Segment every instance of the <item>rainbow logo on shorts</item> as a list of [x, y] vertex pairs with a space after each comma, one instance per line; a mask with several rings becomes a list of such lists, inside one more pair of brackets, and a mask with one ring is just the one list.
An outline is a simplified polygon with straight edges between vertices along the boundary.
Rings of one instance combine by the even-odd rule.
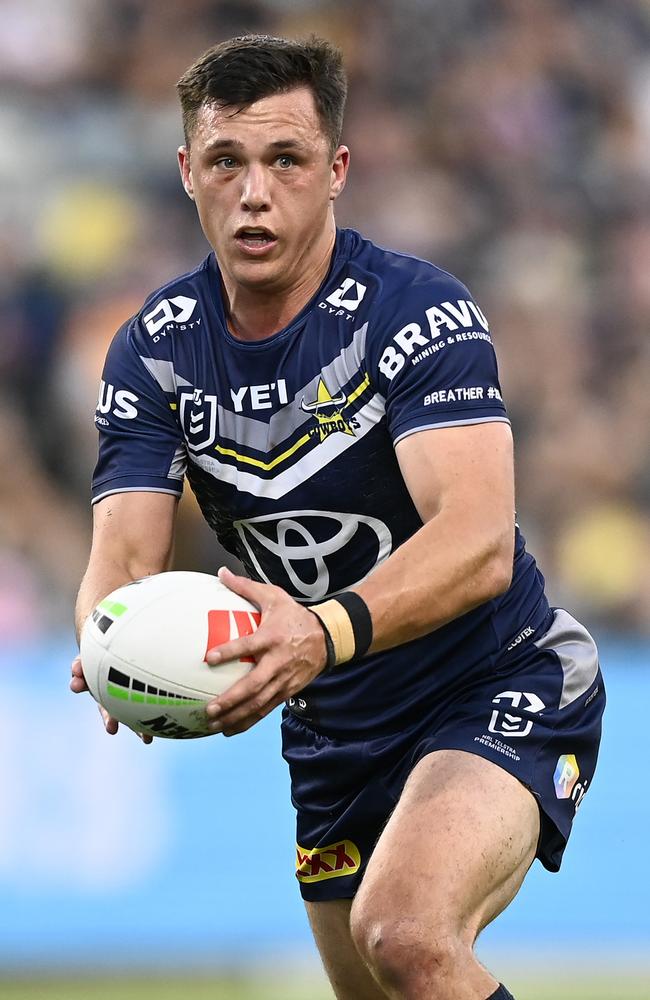
[[556, 795], [559, 799], [566, 799], [570, 798], [580, 774], [579, 766], [575, 755], [571, 754], [564, 754], [559, 757], [554, 774], [554, 780]]
[[297, 845], [296, 876], [299, 881], [309, 883], [353, 874], [357, 872], [360, 866], [360, 852], [356, 845], [348, 839], [335, 844], [310, 850]]

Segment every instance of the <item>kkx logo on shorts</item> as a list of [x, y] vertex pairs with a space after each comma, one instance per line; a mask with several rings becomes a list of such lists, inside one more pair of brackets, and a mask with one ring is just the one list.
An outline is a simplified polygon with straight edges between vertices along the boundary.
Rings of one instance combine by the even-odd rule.
[[[489, 732], [510, 737], [525, 737], [531, 732], [534, 720], [499, 709], [494, 709], [488, 728]], [[504, 702], [509, 703], [508, 707], [516, 708], [531, 714], [537, 714], [545, 708], [545, 704], [536, 694], [529, 692], [504, 691], [492, 698], [492, 703], [498, 705]]]
[[296, 876], [299, 881], [309, 883], [353, 874], [357, 872], [360, 866], [360, 852], [356, 845], [349, 839], [338, 843], [324, 847], [310, 850], [296, 845], [297, 854], [296, 861]]

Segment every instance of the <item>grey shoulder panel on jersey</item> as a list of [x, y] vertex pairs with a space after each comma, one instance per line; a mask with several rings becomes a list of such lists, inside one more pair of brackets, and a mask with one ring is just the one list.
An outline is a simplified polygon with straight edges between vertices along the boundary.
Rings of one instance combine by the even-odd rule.
[[164, 360], [154, 359], [139, 354], [140, 359], [164, 392], [170, 393], [174, 393], [178, 386], [186, 386], [191, 387], [192, 383], [177, 373], [176, 373], [172, 362]]
[[554, 620], [548, 631], [533, 644], [540, 650], [552, 650], [558, 656], [563, 672], [563, 685], [559, 706], [560, 710], [588, 691], [596, 678], [599, 665], [597, 647], [590, 633], [564, 609], [556, 609]]

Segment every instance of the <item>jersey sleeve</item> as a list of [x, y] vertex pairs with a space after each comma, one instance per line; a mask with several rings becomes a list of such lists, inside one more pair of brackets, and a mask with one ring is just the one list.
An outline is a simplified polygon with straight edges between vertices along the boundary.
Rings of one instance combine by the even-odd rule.
[[463, 284], [447, 273], [432, 269], [432, 273], [419, 278], [382, 306], [380, 321], [374, 331], [369, 331], [367, 355], [371, 377], [385, 398], [387, 424], [394, 443], [415, 432], [429, 428], [508, 420], [499, 382], [497, 362], [487, 321]]
[[141, 337], [137, 320], [132, 320], [118, 331], [108, 352], [100, 385], [95, 421], [99, 434], [99, 455], [92, 482], [92, 503], [110, 494], [136, 491], [159, 492], [181, 495], [186, 464], [186, 454], [181, 429], [174, 415], [172, 394], [168, 398], [149, 370], [156, 362], [147, 356], [145, 343]]

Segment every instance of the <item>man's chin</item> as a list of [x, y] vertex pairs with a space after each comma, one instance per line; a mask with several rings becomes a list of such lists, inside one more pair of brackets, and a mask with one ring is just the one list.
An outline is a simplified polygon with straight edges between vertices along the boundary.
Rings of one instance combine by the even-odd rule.
[[237, 284], [244, 288], [262, 291], [266, 290], [281, 289], [286, 283], [286, 272], [276, 261], [254, 260], [255, 261], [237, 262], [230, 270], [230, 274]]

